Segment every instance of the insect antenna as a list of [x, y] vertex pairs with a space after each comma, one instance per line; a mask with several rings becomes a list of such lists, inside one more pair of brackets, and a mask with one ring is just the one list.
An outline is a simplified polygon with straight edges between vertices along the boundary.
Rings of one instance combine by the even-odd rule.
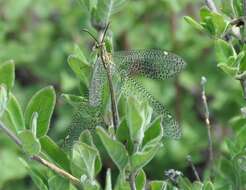
[[92, 37], [95, 41], [98, 45], [99, 43], [99, 42], [95, 36], [88, 30], [86, 29], [82, 29], [82, 31], [88, 33], [90, 37]]
[[110, 23], [110, 21], [106, 26], [104, 32], [103, 31], [103, 36], [101, 42], [101, 43], [105, 41], [104, 40], [106, 36], [106, 34], [108, 30]]

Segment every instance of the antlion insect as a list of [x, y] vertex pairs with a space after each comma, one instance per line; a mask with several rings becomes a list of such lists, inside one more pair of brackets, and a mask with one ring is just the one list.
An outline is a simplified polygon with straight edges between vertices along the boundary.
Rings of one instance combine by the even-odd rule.
[[175, 54], [162, 50], [155, 49], [120, 51], [112, 53], [107, 52], [106, 47], [104, 42], [107, 30], [108, 30], [109, 24], [105, 28], [101, 41], [98, 41], [89, 31], [84, 29], [83, 31], [87, 32], [96, 42], [95, 46], [98, 51], [98, 57], [96, 63], [94, 64], [89, 91], [89, 101], [81, 105], [75, 113], [72, 126], [69, 133], [68, 140], [70, 137], [70, 141], [73, 141], [77, 139], [82, 130], [90, 128], [91, 129], [95, 128], [99, 123], [103, 123], [102, 114], [99, 110], [102, 103], [103, 89], [106, 82], [108, 82], [108, 87], [110, 92], [112, 117], [114, 129], [116, 130], [119, 122], [119, 119], [117, 107], [117, 101], [113, 84], [112, 76], [119, 76], [121, 86], [120, 90], [125, 96], [133, 95], [141, 99], [148, 101], [156, 115], [161, 115], [162, 120], [161, 123], [164, 130], [164, 136], [178, 139], [181, 135], [181, 130], [178, 124], [174, 118], [164, 106], [152, 96], [152, 94], [147, 91], [136, 78], [138, 76], [159, 80], [163, 80], [174, 76], [184, 68], [186, 64], [182, 58]]

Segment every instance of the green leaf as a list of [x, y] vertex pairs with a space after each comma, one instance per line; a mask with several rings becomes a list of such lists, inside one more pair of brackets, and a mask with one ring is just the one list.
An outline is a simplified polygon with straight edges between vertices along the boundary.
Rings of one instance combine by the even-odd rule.
[[200, 11], [201, 23], [202, 27], [206, 29], [211, 35], [215, 35], [215, 29], [212, 18], [212, 12], [206, 7], [202, 7]]
[[167, 183], [164, 181], [160, 181], [154, 180], [156, 181], [152, 181], [151, 180], [150, 185], [151, 190], [166, 190], [167, 186]]
[[[95, 145], [94, 146], [93, 138], [89, 130], [84, 130], [81, 134], [79, 138], [79, 141], [93, 147], [93, 148], [97, 149]], [[101, 171], [102, 165], [100, 155], [98, 151], [97, 152], [97, 156], [95, 162], [95, 175], [96, 175]]]
[[214, 190], [215, 189], [214, 186], [211, 181], [207, 181], [204, 185], [203, 190]]
[[155, 141], [160, 141], [162, 137], [161, 135], [162, 133], [161, 121], [161, 117], [157, 117], [150, 125], [149, 127], [146, 131], [144, 135], [143, 145], [146, 145], [148, 142], [149, 146], [151, 142], [155, 143]]
[[49, 86], [40, 90], [32, 97], [27, 106], [25, 113], [25, 117], [26, 127], [27, 125], [29, 129], [33, 113], [36, 112], [38, 113], [37, 134], [37, 137], [41, 137], [47, 134], [47, 133], [49, 129], [50, 120], [53, 112], [56, 100], [56, 96], [53, 87]]
[[145, 189], [146, 181], [146, 176], [144, 170], [141, 169], [138, 173], [137, 177], [136, 175], [135, 185], [136, 183], [136, 188], [137, 190], [141, 190]]
[[192, 26], [194, 28], [200, 31], [204, 31], [204, 29], [201, 24], [200, 24], [197, 22], [192, 18], [188, 16], [185, 16], [184, 18], [186, 22]]
[[96, 129], [97, 133], [99, 136], [101, 140], [109, 155], [114, 162], [116, 164], [120, 171], [124, 170], [128, 162], [128, 153], [123, 144], [116, 140], [114, 140], [111, 138], [109, 136], [106, 132], [102, 127], [97, 127]]
[[15, 75], [15, 69], [14, 62], [13, 60], [9, 60], [2, 64], [0, 64], [0, 85], [3, 84], [5, 84], [8, 90], [8, 91], [12, 89], [14, 85]]
[[131, 190], [130, 185], [129, 187], [129, 183], [130, 182], [126, 181], [125, 173], [124, 172], [120, 172], [120, 173], [117, 178], [116, 184], [114, 188], [114, 190]]
[[140, 102], [135, 99], [136, 98], [130, 97], [129, 96], [127, 103], [127, 105], [126, 118], [129, 129], [130, 134], [132, 142], [136, 145], [138, 146], [141, 145], [144, 135], [145, 130], [151, 119], [152, 113], [152, 108], [148, 106], [147, 102]]
[[8, 103], [8, 95], [7, 90], [5, 86], [6, 85], [1, 84], [3, 85], [0, 85], [0, 117], [3, 115], [7, 107]]
[[127, 117], [127, 123], [128, 125], [131, 138], [131, 139], [133, 143], [138, 145], [139, 146], [142, 142], [142, 140], [144, 136], [144, 119], [143, 115], [138, 108], [140, 108], [140, 104], [134, 99], [130, 97], [129, 99], [128, 97], [128, 104], [126, 114], [127, 114], [126, 119]]
[[70, 162], [66, 154], [51, 138], [47, 136], [44, 136], [39, 139], [41, 144], [42, 150], [42, 152], [46, 155], [53, 161], [65, 170], [69, 172], [70, 170]]
[[192, 190], [192, 184], [189, 180], [189, 179], [182, 177], [180, 177], [179, 180], [179, 185], [182, 189], [187, 190]]
[[157, 152], [162, 145], [161, 140], [163, 136], [163, 129], [159, 121], [161, 121], [157, 119], [154, 123], [146, 132], [148, 140], [145, 140], [145, 144], [142, 149], [142, 150], [133, 154], [130, 158], [131, 163], [132, 171], [135, 171], [143, 167], [150, 162]]
[[[19, 152], [14, 151], [10, 146], [4, 144], [4, 139], [1, 138], [1, 145], [0, 162], [1, 160], [0, 169], [1, 173], [0, 182], [0, 188], [3, 189], [4, 184], [16, 179], [24, 179], [28, 174], [25, 168], [20, 161], [18, 157], [20, 156]], [[2, 132], [2, 131], [0, 132], [1, 134]]]
[[220, 69], [221, 69], [227, 74], [233, 77], [237, 74], [238, 70], [236, 67], [229, 66], [226, 64], [221, 63], [217, 65]]
[[140, 152], [137, 152], [133, 154], [130, 158], [130, 160], [132, 171], [137, 171], [137, 170], [142, 168], [150, 162], [157, 152], [161, 146], [161, 144], [157, 144], [156, 146], [149, 147], [146, 149]]
[[89, 82], [90, 70], [91, 69], [89, 64], [83, 53], [77, 45], [75, 47], [75, 53], [69, 56], [68, 59], [68, 63], [70, 67], [78, 78], [88, 87], [89, 86]]
[[231, 56], [235, 56], [235, 52], [232, 46], [225, 41], [220, 39], [218, 39], [217, 41], [216, 39], [215, 46], [215, 51], [218, 64], [219, 63], [227, 63], [228, 58]]
[[99, 155], [97, 150], [93, 147], [86, 144], [85, 143], [77, 142], [74, 146], [72, 152], [72, 168], [71, 168], [73, 172], [76, 176], [80, 176], [85, 175], [91, 180], [93, 180], [95, 176], [95, 163], [98, 155]]
[[49, 190], [65, 190], [69, 189], [69, 182], [68, 180], [63, 178], [59, 176], [55, 176], [51, 177], [48, 181], [49, 186]]
[[24, 119], [23, 112], [20, 105], [18, 101], [12, 93], [10, 93], [9, 98], [8, 104], [7, 107], [7, 114], [9, 115], [10, 121], [10, 122], [14, 127], [17, 133], [25, 129], [25, 124]]
[[107, 52], [112, 53], [113, 53], [113, 41], [112, 37], [108, 37], [108, 35], [105, 40], [105, 45]]
[[201, 182], [195, 181], [192, 186], [192, 190], [202, 190], [203, 186], [203, 184]]
[[111, 175], [111, 171], [109, 168], [107, 171], [106, 177], [106, 181], [105, 190], [112, 190], [112, 186]]
[[94, 9], [96, 9], [97, 5], [97, 1], [99, 0], [78, 0], [83, 4], [81, 5], [85, 4], [88, 10], [91, 11]]
[[35, 155], [39, 153], [40, 153], [41, 149], [41, 146], [39, 140], [35, 138], [32, 132], [28, 130], [24, 130], [22, 131], [18, 134], [18, 135], [22, 143], [23, 148], [25, 151], [26, 152], [31, 155]]
[[85, 130], [80, 134], [79, 141], [83, 143], [85, 143], [91, 146], [95, 147], [94, 142], [93, 144], [93, 139], [89, 130], [85, 129], [87, 130]]
[[238, 17], [243, 16], [244, 12], [243, 14], [243, 1], [241, 0], [233, 0], [233, 3], [232, 3], [235, 16]]
[[32, 179], [34, 183], [38, 188], [40, 190], [48, 190], [47, 183], [43, 178], [44, 177], [40, 175], [42, 174], [40, 174], [35, 170], [30, 167], [26, 161], [20, 158], [20, 160], [28, 171], [28, 172]]
[[245, 70], [246, 72], [246, 51], [242, 51], [242, 53], [241, 51], [237, 57], [236, 62], [239, 66], [240, 68], [239, 69], [242, 74]]
[[71, 95], [73, 94], [66, 94], [64, 93], [60, 96], [62, 96], [62, 99], [63, 97], [65, 101], [74, 107], [78, 106], [81, 102], [86, 102], [87, 100], [87, 99], [81, 96]]
[[214, 12], [212, 13], [211, 14], [213, 23], [215, 30], [215, 34], [219, 37], [225, 32], [228, 25], [228, 21], [227, 23], [224, 19], [224, 16]]
[[124, 0], [100, 0], [99, 2], [98, 0], [97, 8], [92, 10], [92, 22], [94, 25], [94, 27], [97, 27], [99, 24], [101, 27], [105, 27], [108, 22], [109, 22], [110, 16], [114, 13], [119, 11], [123, 6], [126, 1]]

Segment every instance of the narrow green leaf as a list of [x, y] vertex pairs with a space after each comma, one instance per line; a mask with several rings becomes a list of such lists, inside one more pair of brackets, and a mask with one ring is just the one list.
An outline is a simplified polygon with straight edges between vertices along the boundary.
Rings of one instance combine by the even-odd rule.
[[10, 92], [9, 99], [7, 107], [7, 111], [9, 115], [10, 121], [14, 127], [16, 131], [16, 132], [20, 132], [20, 131], [25, 129], [25, 124], [24, 119], [23, 112], [19, 103], [15, 96], [11, 93]]
[[49, 136], [44, 136], [39, 139], [41, 144], [42, 150], [42, 152], [46, 154], [49, 158], [57, 164], [64, 169], [69, 172], [70, 170], [70, 162], [66, 154]]
[[201, 24], [200, 24], [192, 18], [188, 16], [185, 16], [184, 18], [186, 22], [196, 29], [200, 31], [204, 31], [204, 29]]
[[12, 89], [14, 85], [15, 75], [15, 70], [14, 61], [12, 60], [10, 60], [2, 64], [0, 64], [0, 85], [3, 84], [5, 84], [6, 85], [8, 90], [11, 90]]
[[141, 169], [138, 173], [136, 177], [135, 184], [136, 184], [136, 188], [137, 190], [141, 190], [145, 189], [146, 181], [146, 176], [144, 170]]
[[51, 177], [48, 181], [49, 186], [49, 190], [65, 190], [69, 189], [69, 182], [68, 180], [63, 178], [59, 176], [55, 176]]
[[81, 103], [82, 102], [86, 102], [87, 100], [87, 99], [81, 96], [71, 95], [73, 94], [67, 94], [63, 93], [61, 96], [63, 97], [66, 102], [75, 107]]
[[111, 175], [111, 171], [109, 168], [107, 171], [106, 177], [106, 181], [105, 190], [112, 190], [112, 186]]
[[22, 143], [23, 148], [25, 151], [26, 152], [31, 155], [35, 155], [39, 153], [40, 153], [41, 149], [41, 146], [39, 140], [35, 138], [32, 132], [28, 130], [24, 130], [22, 131], [18, 134], [18, 135]]
[[54, 87], [49, 86], [40, 90], [32, 97], [27, 106], [25, 113], [25, 120], [27, 128], [28, 128], [32, 127], [30, 125], [33, 113], [36, 112], [38, 113], [37, 134], [37, 137], [41, 137], [47, 134], [47, 133], [49, 129], [50, 120], [55, 106], [56, 98], [55, 92], [53, 88]]
[[120, 171], [124, 170], [128, 162], [128, 153], [123, 144], [116, 140], [114, 140], [111, 138], [109, 136], [106, 132], [102, 127], [97, 127], [96, 129], [97, 133], [99, 136], [101, 140], [109, 155], [114, 162], [116, 164]]

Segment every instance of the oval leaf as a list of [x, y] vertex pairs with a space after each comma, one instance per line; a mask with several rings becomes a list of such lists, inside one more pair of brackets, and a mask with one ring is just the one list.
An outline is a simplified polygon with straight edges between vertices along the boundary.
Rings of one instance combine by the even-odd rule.
[[15, 74], [15, 70], [14, 61], [12, 60], [10, 60], [2, 64], [0, 64], [0, 84], [4, 84], [6, 85], [8, 90], [12, 90], [10, 89], [14, 86]]
[[123, 144], [116, 140], [114, 140], [111, 138], [109, 136], [106, 132], [102, 127], [97, 127], [96, 129], [97, 133], [99, 136], [101, 140], [109, 155], [114, 162], [121, 171], [125, 168], [128, 162], [128, 153]]
[[39, 140], [35, 138], [32, 132], [28, 130], [23, 130], [25, 131], [21, 131], [18, 136], [19, 136], [20, 139], [22, 143], [23, 148], [27, 153], [31, 155], [35, 155], [39, 153], [40, 153], [41, 149], [41, 146]]
[[41, 144], [42, 150], [51, 160], [55, 162], [61, 167], [67, 171], [70, 171], [70, 163], [68, 158], [66, 154], [51, 138], [47, 136], [44, 136], [39, 139]]
[[49, 127], [51, 117], [54, 109], [56, 98], [55, 92], [53, 88], [54, 87], [49, 86], [40, 90], [32, 97], [27, 106], [25, 113], [25, 117], [26, 127], [27, 125], [29, 129], [33, 113], [36, 112], [38, 113], [37, 132], [37, 137], [41, 137], [47, 134]]

